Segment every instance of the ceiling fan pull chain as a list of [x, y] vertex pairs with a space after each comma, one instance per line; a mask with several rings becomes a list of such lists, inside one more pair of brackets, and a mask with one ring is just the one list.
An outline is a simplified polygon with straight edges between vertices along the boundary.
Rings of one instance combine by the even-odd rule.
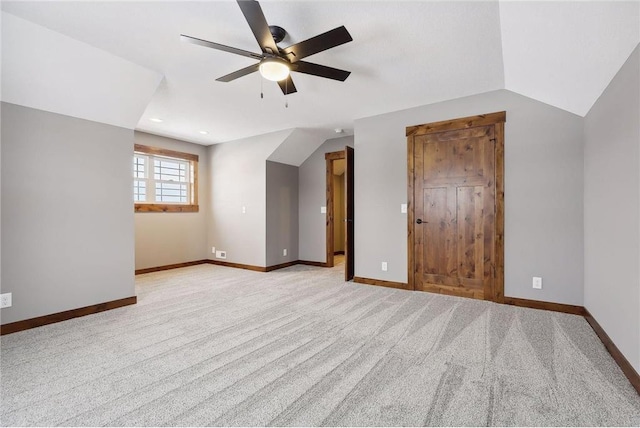
[[263, 80], [264, 80], [261, 75], [260, 77], [260, 81], [261, 85], [259, 86], [261, 86], [260, 91], [261, 93], [260, 94], [262, 100], [264, 98], [263, 89]]
[[288, 92], [288, 80], [289, 79], [285, 80], [285, 108], [288, 108], [288, 100], [287, 96]]

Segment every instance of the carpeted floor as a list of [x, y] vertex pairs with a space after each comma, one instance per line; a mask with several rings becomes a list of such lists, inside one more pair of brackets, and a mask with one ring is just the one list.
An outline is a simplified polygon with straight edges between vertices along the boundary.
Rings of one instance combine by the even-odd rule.
[[137, 305], [1, 337], [2, 425], [128, 426], [267, 425], [338, 426], [509, 425], [640, 425], [640, 398], [582, 317], [431, 294], [342, 282], [343, 270], [296, 266], [267, 274], [209, 265], [137, 276]]

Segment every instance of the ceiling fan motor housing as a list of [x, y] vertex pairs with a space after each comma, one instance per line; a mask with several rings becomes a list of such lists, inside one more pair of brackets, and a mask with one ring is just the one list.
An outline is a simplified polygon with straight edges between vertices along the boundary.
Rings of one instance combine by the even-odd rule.
[[286, 37], [287, 33], [283, 28], [279, 26], [272, 25], [268, 27], [275, 42], [276, 43], [280, 43]]

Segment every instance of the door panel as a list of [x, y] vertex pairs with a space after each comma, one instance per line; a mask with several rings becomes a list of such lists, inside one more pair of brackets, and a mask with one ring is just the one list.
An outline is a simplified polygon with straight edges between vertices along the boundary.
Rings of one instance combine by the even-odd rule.
[[495, 229], [495, 150], [494, 125], [439, 132], [414, 137], [414, 190], [415, 194], [414, 205], [414, 252], [415, 268], [414, 289], [479, 298], [493, 296], [495, 256], [494, 251]]
[[[482, 218], [483, 206], [483, 187], [478, 186], [474, 187], [457, 187], [457, 239], [458, 275], [461, 279], [461, 283], [474, 288], [482, 288], [482, 279], [484, 275], [484, 255], [483, 222]], [[476, 277], [479, 281], [468, 282]]]
[[440, 188], [428, 188], [424, 189], [424, 214], [423, 225], [424, 245], [418, 246], [418, 251], [423, 252], [423, 270], [425, 274], [438, 275], [450, 275], [455, 266], [447, 264], [448, 260], [447, 255], [451, 250], [451, 246], [453, 235], [448, 208], [447, 193], [448, 188], [442, 187]]

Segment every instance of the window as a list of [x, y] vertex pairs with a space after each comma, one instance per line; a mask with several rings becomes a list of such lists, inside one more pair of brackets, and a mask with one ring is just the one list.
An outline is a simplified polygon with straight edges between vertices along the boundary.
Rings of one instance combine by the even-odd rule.
[[198, 156], [191, 154], [140, 145], [136, 144], [134, 149], [133, 164], [133, 199], [136, 212], [198, 212], [197, 191], [197, 172]]

